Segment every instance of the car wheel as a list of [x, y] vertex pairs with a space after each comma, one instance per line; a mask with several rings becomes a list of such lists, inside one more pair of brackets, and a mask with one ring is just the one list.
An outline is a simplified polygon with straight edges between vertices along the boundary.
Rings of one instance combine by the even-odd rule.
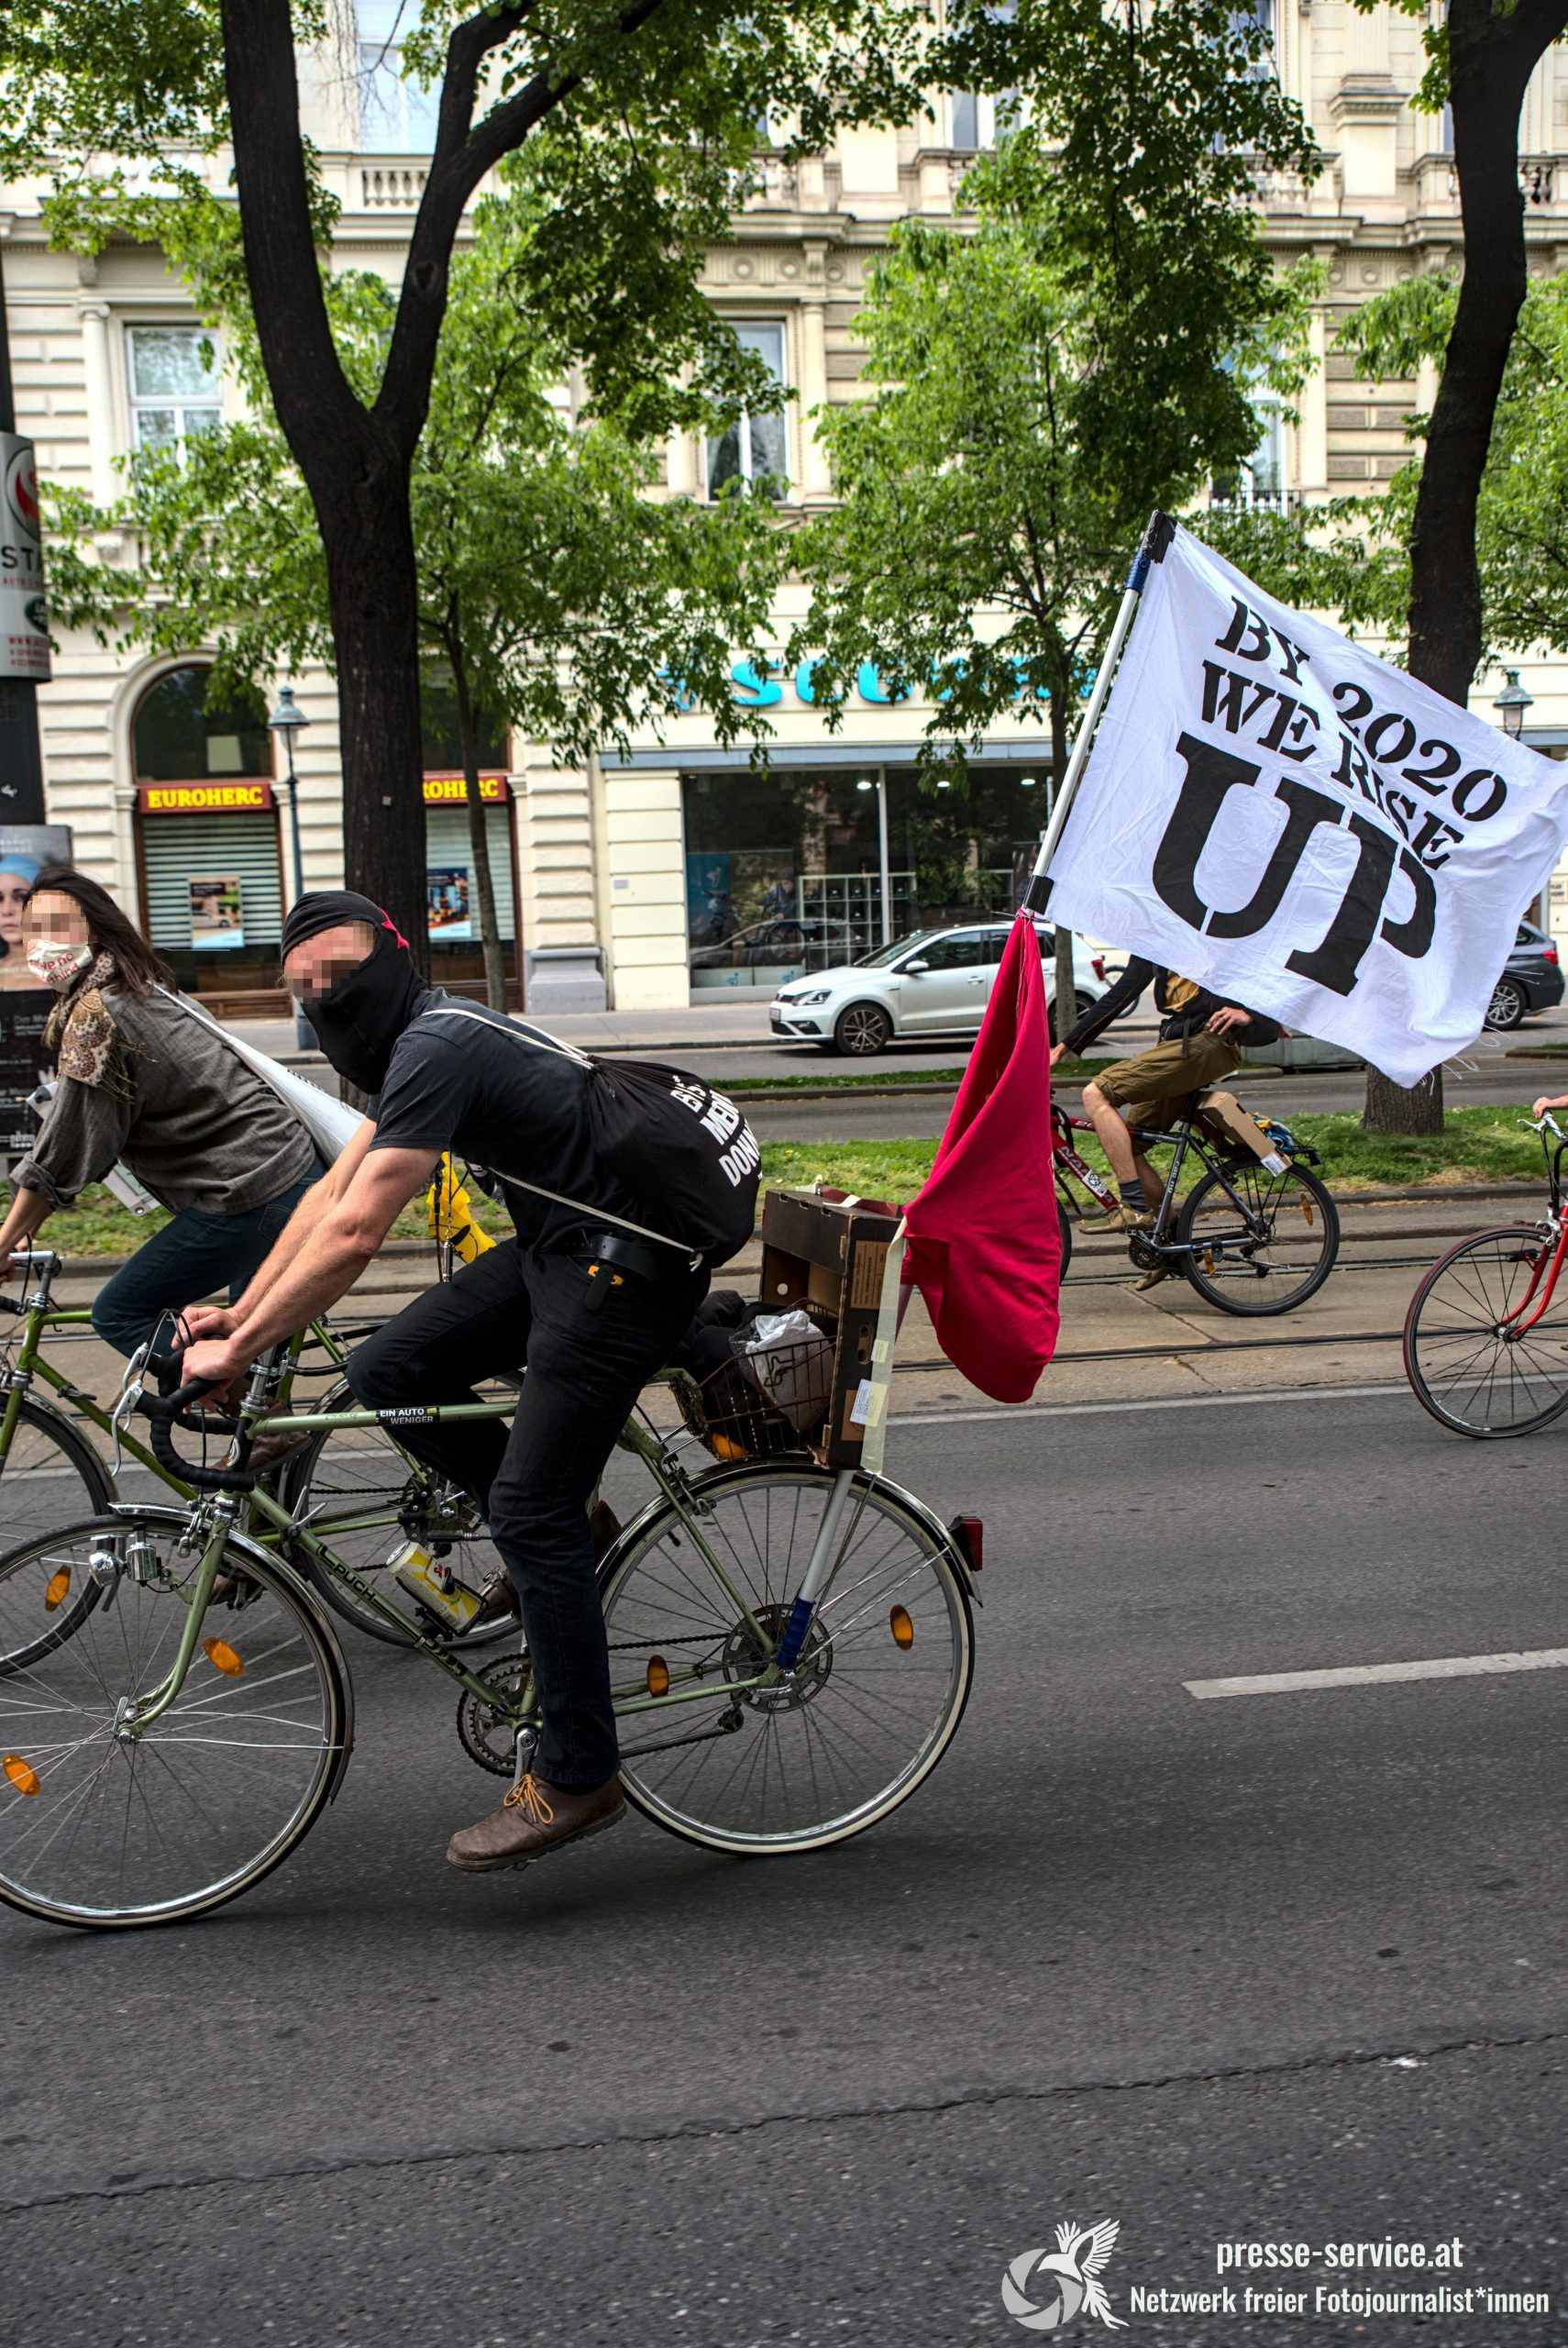
[[1082, 991], [1075, 991], [1076, 1015], [1075, 1024], [1088, 1015], [1095, 1007], [1096, 998]]
[[1485, 1020], [1485, 1028], [1494, 1031], [1507, 1031], [1517, 1027], [1522, 1020], [1529, 1006], [1524, 991], [1517, 980], [1504, 975], [1496, 983]]
[[873, 1056], [884, 1050], [891, 1036], [891, 1023], [887, 1013], [874, 1002], [864, 1002], [851, 1004], [839, 1017], [835, 1024], [834, 1039], [837, 1052], [846, 1056]]

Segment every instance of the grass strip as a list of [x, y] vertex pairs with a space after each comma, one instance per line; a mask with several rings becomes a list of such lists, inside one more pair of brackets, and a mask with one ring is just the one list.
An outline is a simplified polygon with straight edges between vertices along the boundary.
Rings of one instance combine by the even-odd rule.
[[[1286, 1120], [1297, 1136], [1322, 1152], [1322, 1178], [1337, 1195], [1374, 1187], [1421, 1185], [1439, 1192], [1456, 1183], [1536, 1179], [1544, 1187], [1544, 1162], [1539, 1138], [1521, 1124], [1521, 1107], [1467, 1107], [1450, 1111], [1441, 1135], [1408, 1137], [1364, 1133], [1357, 1112], [1299, 1113]], [[763, 1187], [794, 1187], [820, 1180], [865, 1196], [907, 1202], [928, 1175], [937, 1145], [932, 1140], [855, 1140], [765, 1144], [762, 1152]], [[51, 1217], [47, 1240], [72, 1258], [131, 1254], [170, 1219], [161, 1213], [132, 1216], [102, 1188], [84, 1190], [75, 1208]], [[504, 1209], [475, 1189], [470, 1193], [477, 1221], [494, 1236], [504, 1236], [511, 1229]], [[423, 1197], [400, 1216], [391, 1235], [397, 1238], [425, 1238], [425, 1211]], [[1103, 1171], [1104, 1162], [1091, 1135], [1077, 1136], [1085, 1158]]]

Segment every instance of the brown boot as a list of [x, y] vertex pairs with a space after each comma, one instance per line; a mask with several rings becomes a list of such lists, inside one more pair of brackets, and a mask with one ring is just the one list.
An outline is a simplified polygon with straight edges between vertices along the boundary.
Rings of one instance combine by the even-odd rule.
[[559, 1789], [528, 1773], [507, 1794], [501, 1808], [452, 1837], [447, 1855], [449, 1863], [465, 1871], [480, 1872], [524, 1866], [566, 1844], [610, 1828], [624, 1815], [626, 1805], [617, 1776], [591, 1789]]

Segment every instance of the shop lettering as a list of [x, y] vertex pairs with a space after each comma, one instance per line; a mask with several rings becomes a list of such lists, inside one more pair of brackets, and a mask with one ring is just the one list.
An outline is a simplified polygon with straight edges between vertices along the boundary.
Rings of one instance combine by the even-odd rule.
[[[732, 701], [739, 707], [757, 710], [771, 709], [781, 703], [789, 691], [801, 707], [815, 708], [823, 702], [816, 686], [817, 660], [807, 659], [790, 670], [780, 663], [736, 659], [730, 671]], [[909, 690], [892, 691], [874, 662], [861, 662], [856, 673], [852, 696], [868, 706], [898, 706], [911, 698]], [[1021, 664], [1017, 664], [1018, 681], [1012, 699], [1021, 701], [1031, 691], [1039, 701], [1050, 698], [1045, 689], [1028, 687]], [[678, 686], [673, 698], [681, 714], [697, 710], [697, 696]], [[941, 691], [937, 699], [950, 698], [948, 692]]]
[[171, 812], [207, 812], [231, 810], [265, 810], [271, 803], [268, 785], [257, 784], [167, 788], [143, 785], [142, 803], [144, 812], [150, 814]]

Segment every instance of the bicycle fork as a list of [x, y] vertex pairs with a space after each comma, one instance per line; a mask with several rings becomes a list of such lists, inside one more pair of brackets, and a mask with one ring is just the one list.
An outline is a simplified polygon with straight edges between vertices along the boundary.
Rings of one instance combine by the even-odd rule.
[[836, 1472], [800, 1590], [793, 1603], [775, 1660], [780, 1677], [791, 1674], [801, 1652], [814, 1615], [818, 1600], [836, 1562], [836, 1543], [844, 1514], [852, 1490], [855, 1471], [846, 1468]]

